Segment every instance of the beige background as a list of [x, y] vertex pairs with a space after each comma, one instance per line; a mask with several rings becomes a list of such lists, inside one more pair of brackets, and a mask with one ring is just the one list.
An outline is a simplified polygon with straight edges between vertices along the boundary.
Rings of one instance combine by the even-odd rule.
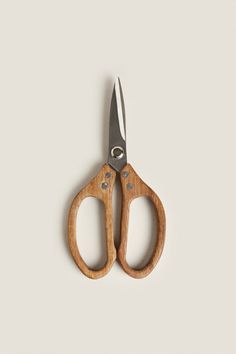
[[[1, 170], [0, 199], [0, 334], [0, 354], [148, 353], [175, 354], [235, 354], [235, 291], [236, 241], [235, 208], [236, 203], [235, 134], [236, 56], [235, 45], [236, 23], [236, 0], [160, 1], [48, 1], [1, 1], [0, 10], [1, 61], [0, 70], [1, 123], [0, 138]], [[109, 106], [113, 80], [118, 74], [122, 80], [127, 111], [128, 153], [129, 160], [143, 179], [158, 192], [165, 206], [168, 224], [165, 250], [159, 265], [145, 281], [129, 278], [116, 264], [107, 277], [97, 281], [88, 280], [77, 270], [67, 250], [65, 231], [67, 211], [72, 197], [85, 182], [96, 173], [106, 157]], [[98, 264], [102, 260], [100, 209], [89, 200], [83, 205], [79, 221], [82, 253], [89, 264]], [[152, 228], [151, 213], [143, 200], [133, 204], [130, 230], [129, 257], [131, 264], [136, 264], [151, 241], [150, 232]]]

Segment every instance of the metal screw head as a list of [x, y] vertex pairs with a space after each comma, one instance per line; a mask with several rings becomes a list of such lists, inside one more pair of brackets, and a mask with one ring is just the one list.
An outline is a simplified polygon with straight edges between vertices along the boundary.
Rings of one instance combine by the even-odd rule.
[[125, 179], [126, 178], [129, 176], [129, 172], [127, 171], [123, 171], [122, 175]]
[[128, 190], [132, 190], [133, 188], [133, 184], [132, 183], [128, 183], [126, 186]]
[[101, 188], [105, 190], [109, 187], [107, 186], [109, 186], [107, 182], [104, 182], [101, 184]]
[[111, 177], [111, 173], [110, 172], [106, 172], [105, 175], [106, 178], [110, 178]]

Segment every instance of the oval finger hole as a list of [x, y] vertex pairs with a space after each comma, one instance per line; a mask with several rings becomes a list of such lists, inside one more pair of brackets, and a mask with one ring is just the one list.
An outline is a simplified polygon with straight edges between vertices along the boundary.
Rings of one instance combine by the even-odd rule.
[[88, 197], [82, 201], [77, 215], [76, 226], [76, 234], [77, 244], [81, 255], [84, 261], [88, 267], [95, 270], [99, 269], [103, 267], [106, 261], [107, 257], [106, 253], [105, 232], [105, 223], [104, 204], [98, 199], [92, 197]]
[[144, 267], [149, 261], [153, 253], [156, 242], [157, 228], [156, 216], [156, 212], [154, 206], [152, 202], [149, 198], [145, 197], [140, 197], [133, 200], [130, 206], [128, 236], [127, 253], [126, 258], [129, 266], [136, 269], [140, 269]]
[[117, 180], [114, 186], [112, 197], [112, 215], [113, 221], [114, 241], [115, 245], [118, 249], [118, 245], [120, 244], [120, 225], [121, 215], [122, 195], [120, 181], [117, 177]]

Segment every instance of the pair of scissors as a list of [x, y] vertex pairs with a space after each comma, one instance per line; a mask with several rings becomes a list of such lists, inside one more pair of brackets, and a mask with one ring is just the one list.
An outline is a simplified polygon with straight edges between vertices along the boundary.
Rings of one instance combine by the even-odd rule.
[[[163, 249], [165, 236], [165, 215], [163, 206], [160, 199], [155, 192], [142, 181], [130, 164], [127, 163], [126, 140], [126, 131], [124, 102], [121, 84], [118, 77], [115, 83], [112, 95], [110, 111], [109, 136], [109, 142], [108, 161], [102, 167], [98, 173], [76, 196], [73, 201], [69, 212], [68, 225], [68, 240], [71, 253], [75, 262], [84, 275], [92, 279], [97, 279], [106, 275], [110, 270], [116, 258], [125, 272], [129, 275], [135, 278], [142, 278], [148, 275], [155, 267], [161, 255]], [[105, 265], [100, 269], [90, 269], [81, 256], [77, 243], [76, 234], [76, 223], [78, 210], [81, 203], [86, 197], [94, 197], [99, 199], [104, 203], [105, 209], [105, 223], [106, 239], [107, 257]], [[156, 211], [155, 215], [157, 220], [157, 231], [155, 245], [151, 257], [145, 266], [140, 269], [134, 268], [129, 266], [126, 259], [129, 210], [131, 202], [136, 198], [145, 196], [149, 198], [152, 202]], [[122, 196], [122, 202], [120, 236], [120, 243], [117, 250], [114, 243], [113, 232], [112, 207], [112, 193], [117, 172], [120, 177]]]

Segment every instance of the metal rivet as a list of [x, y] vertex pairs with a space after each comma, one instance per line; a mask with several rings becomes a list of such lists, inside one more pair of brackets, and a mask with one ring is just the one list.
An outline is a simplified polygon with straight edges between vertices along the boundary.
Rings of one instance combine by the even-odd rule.
[[101, 186], [102, 189], [106, 190], [108, 187], [108, 183], [107, 182], [103, 182]]
[[121, 159], [124, 155], [124, 149], [120, 146], [114, 146], [111, 150], [111, 156], [115, 159]]
[[133, 188], [133, 184], [131, 183], [129, 183], [126, 185], [128, 190], [132, 190]]
[[105, 175], [106, 178], [110, 178], [111, 177], [111, 173], [110, 172], [106, 172]]
[[129, 176], [129, 172], [128, 171], [124, 171], [122, 174], [123, 177], [126, 178]]

